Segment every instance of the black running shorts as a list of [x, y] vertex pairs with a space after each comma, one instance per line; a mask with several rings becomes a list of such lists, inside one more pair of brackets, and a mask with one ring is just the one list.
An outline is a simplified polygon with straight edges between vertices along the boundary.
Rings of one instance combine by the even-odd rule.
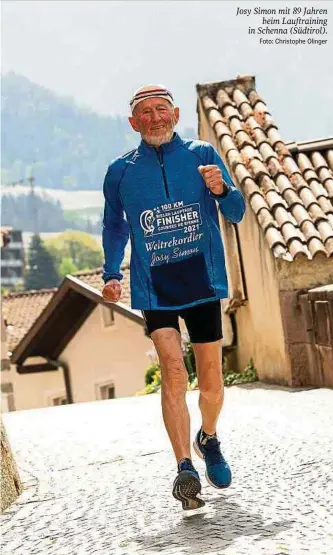
[[222, 320], [220, 300], [200, 304], [189, 308], [178, 310], [146, 310], [142, 311], [143, 316], [146, 324], [146, 330], [149, 336], [155, 330], [163, 328], [175, 328], [180, 334], [179, 317], [184, 320], [192, 343], [200, 343], [213, 342], [222, 338]]

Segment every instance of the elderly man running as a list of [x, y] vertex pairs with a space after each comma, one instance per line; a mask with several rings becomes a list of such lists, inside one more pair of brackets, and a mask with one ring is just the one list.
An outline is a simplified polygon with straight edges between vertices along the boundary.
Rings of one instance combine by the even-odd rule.
[[202, 491], [199, 476], [192, 462], [190, 443], [190, 418], [186, 402], [187, 374], [182, 357], [179, 317], [184, 319], [194, 349], [200, 394], [199, 405], [202, 416], [202, 425], [195, 438], [194, 451], [205, 461], [207, 482], [217, 488], [227, 488], [231, 482], [231, 470], [222, 453], [216, 431], [217, 421], [223, 405], [222, 349], [222, 329], [220, 299], [228, 296], [228, 288], [223, 245], [219, 226], [217, 204], [223, 216], [232, 222], [241, 222], [245, 209], [244, 198], [239, 190], [234, 186], [222, 160], [212, 145], [204, 141], [183, 139], [173, 131], [179, 119], [179, 108], [175, 106], [171, 92], [159, 84], [141, 87], [134, 95], [130, 103], [132, 115], [129, 119], [132, 128], [142, 136], [138, 148], [112, 161], [107, 171], [103, 187], [105, 199], [103, 227], [103, 244], [105, 259], [103, 278], [105, 283], [103, 294], [104, 300], [117, 303], [121, 296], [121, 265], [127, 240], [131, 239], [131, 307], [142, 311], [148, 332], [155, 346], [161, 366], [162, 383], [161, 390], [163, 419], [177, 460], [178, 472], [173, 485], [173, 496], [182, 502], [183, 509], [194, 509], [204, 505], [204, 501], [197, 495]]

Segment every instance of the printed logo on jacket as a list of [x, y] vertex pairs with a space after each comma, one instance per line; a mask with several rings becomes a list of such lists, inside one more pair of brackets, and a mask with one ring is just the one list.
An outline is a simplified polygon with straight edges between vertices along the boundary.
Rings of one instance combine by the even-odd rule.
[[[203, 236], [199, 231], [202, 221], [199, 203], [193, 203], [185, 205], [182, 201], [160, 205], [153, 209], [143, 211], [140, 216], [140, 225], [143, 230], [146, 241], [145, 245], [148, 252], [152, 252], [151, 262], [150, 265], [152, 266], [159, 262], [167, 263], [173, 258], [186, 257], [198, 253], [199, 247], [189, 248], [180, 248], [183, 246], [201, 240]], [[173, 233], [172, 237], [163, 240], [159, 238], [154, 239], [155, 236], [168, 233]], [[182, 233], [180, 234], [174, 235], [177, 231]]]

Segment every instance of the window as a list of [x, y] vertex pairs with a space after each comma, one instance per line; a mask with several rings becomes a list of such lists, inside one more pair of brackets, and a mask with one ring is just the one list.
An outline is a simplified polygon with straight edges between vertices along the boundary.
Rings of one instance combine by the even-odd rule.
[[115, 397], [115, 389], [114, 384], [110, 384], [112, 383], [105, 385], [100, 387], [100, 399], [104, 400], [109, 399], [114, 399]]
[[109, 376], [109, 378], [105, 380], [101, 381], [95, 383], [95, 395], [97, 400], [104, 400], [113, 399], [116, 397], [115, 388], [115, 383], [113, 380], [113, 376]]
[[22, 242], [22, 232], [20, 231], [11, 231], [10, 233], [12, 242]]
[[65, 390], [54, 390], [56, 391], [52, 391], [46, 392], [45, 398], [47, 406], [59, 406], [63, 405], [68, 404]]
[[67, 404], [67, 400], [65, 396], [62, 396], [58, 397], [54, 397], [52, 400], [53, 407], [54, 406], [58, 406], [65, 405]]

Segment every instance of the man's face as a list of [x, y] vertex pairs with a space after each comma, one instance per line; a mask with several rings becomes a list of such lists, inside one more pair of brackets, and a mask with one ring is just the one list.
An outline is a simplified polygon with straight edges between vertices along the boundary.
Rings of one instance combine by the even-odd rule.
[[160, 98], [150, 98], [142, 101], [135, 107], [133, 115], [129, 119], [132, 127], [135, 131], [139, 132], [146, 143], [157, 147], [166, 142], [171, 140], [175, 126], [178, 122], [179, 118], [179, 108], [172, 106], [166, 99]]

